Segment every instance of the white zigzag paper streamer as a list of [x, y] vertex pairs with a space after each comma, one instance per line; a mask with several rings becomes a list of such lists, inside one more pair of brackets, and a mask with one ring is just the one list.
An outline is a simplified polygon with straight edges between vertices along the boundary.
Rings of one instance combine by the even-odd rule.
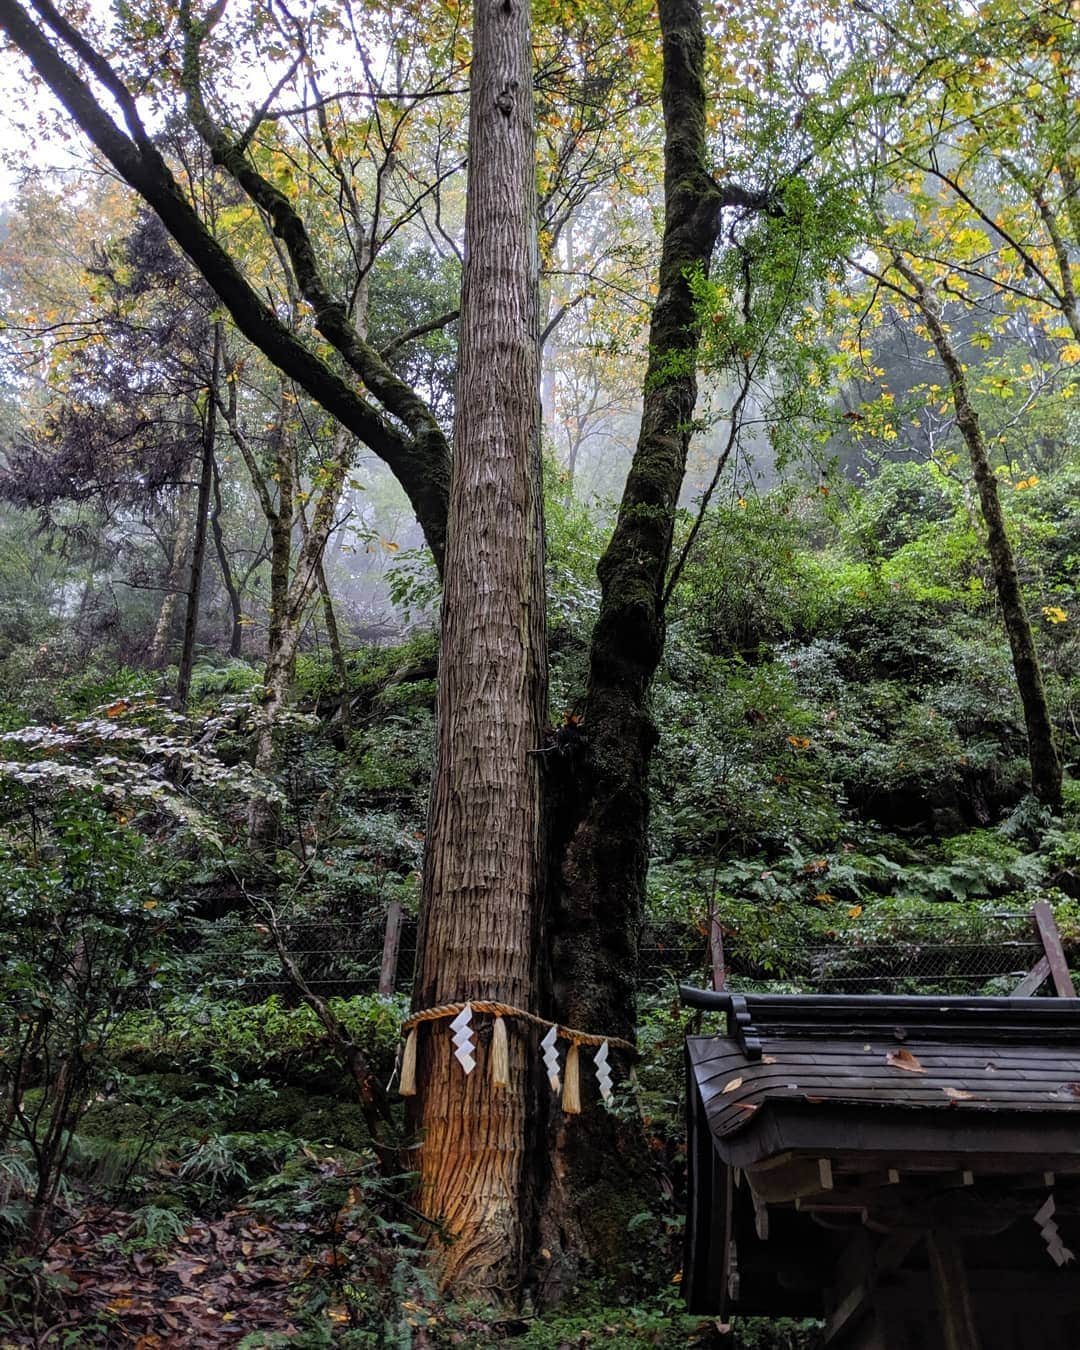
[[453, 1033], [454, 1053], [467, 1075], [474, 1070], [476, 1063], [473, 1053], [475, 1046], [471, 1024], [472, 1011], [471, 1005], [467, 1004], [450, 1024]]
[[553, 1091], [558, 1092], [561, 1086], [560, 1079], [558, 1051], [556, 1045], [558, 1031], [557, 1026], [553, 1025], [540, 1043], [543, 1054], [543, 1061], [547, 1072], [549, 1083]]
[[1040, 1232], [1046, 1245], [1048, 1253], [1059, 1268], [1075, 1260], [1075, 1254], [1063, 1244], [1057, 1225], [1053, 1218], [1055, 1211], [1055, 1200], [1052, 1192], [1044, 1204], [1033, 1217], [1035, 1222], [1040, 1228]]
[[606, 1102], [612, 1098], [612, 1079], [608, 1063], [609, 1045], [605, 1039], [594, 1057], [594, 1063], [596, 1067], [596, 1075], [601, 1096]]

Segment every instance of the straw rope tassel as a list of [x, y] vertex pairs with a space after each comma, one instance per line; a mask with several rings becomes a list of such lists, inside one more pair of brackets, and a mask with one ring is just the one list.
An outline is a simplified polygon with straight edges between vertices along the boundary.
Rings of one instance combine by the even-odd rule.
[[562, 1102], [562, 1108], [565, 1114], [581, 1114], [579, 1058], [579, 1044], [575, 1041], [570, 1046], [565, 1063]]
[[400, 1096], [409, 1096], [416, 1095], [417, 1026], [410, 1029], [406, 1040], [401, 1064], [399, 1090]]
[[509, 1057], [507, 1031], [504, 1020], [501, 1016], [494, 1016], [491, 1046], [491, 1070], [492, 1086], [502, 1088], [509, 1088]]

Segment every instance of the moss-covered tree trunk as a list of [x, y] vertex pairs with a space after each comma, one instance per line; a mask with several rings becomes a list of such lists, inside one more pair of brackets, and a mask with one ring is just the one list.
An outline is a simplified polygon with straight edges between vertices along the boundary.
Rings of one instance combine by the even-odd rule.
[[[601, 603], [591, 649], [583, 744], [555, 818], [557, 859], [551, 907], [550, 978], [559, 1019], [584, 1030], [632, 1039], [635, 1031], [637, 946], [642, 920], [647, 858], [649, 765], [657, 733], [648, 707], [648, 692], [663, 651], [665, 632], [662, 598], [697, 395], [695, 372], [699, 336], [689, 278], [696, 268], [708, 271], [724, 196], [707, 172], [703, 29], [699, 0], [659, 0], [663, 42], [663, 112], [665, 128], [665, 218], [657, 300], [653, 311], [640, 433], [613, 534], [599, 565]], [[548, 1244], [559, 1241], [565, 1258], [578, 1249], [596, 1258], [615, 1255], [611, 1242], [624, 1240], [625, 1219], [641, 1208], [650, 1186], [640, 1127], [593, 1108], [587, 1099], [582, 1115], [556, 1121], [552, 1175], [543, 1223]], [[585, 1089], [595, 1098], [592, 1075], [584, 1074]]]
[[913, 267], [901, 255], [893, 254], [894, 266], [911, 288], [921, 314], [948, 375], [959, 430], [967, 445], [987, 534], [988, 550], [1026, 724], [1033, 793], [1043, 805], [1060, 812], [1062, 801], [1062, 767], [1055, 741], [1041, 669], [1020, 585], [1016, 564], [978, 414], [971, 401], [965, 370], [955, 350], [935, 296]]

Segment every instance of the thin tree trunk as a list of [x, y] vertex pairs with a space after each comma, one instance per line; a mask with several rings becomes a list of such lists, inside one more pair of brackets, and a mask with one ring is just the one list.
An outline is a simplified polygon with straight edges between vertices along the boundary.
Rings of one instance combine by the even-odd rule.
[[[647, 784], [656, 731], [646, 700], [663, 648], [665, 633], [662, 597], [697, 393], [695, 370], [698, 334], [689, 278], [695, 268], [709, 269], [723, 197], [705, 169], [704, 37], [699, 0], [659, 0], [664, 58], [662, 100], [665, 129], [665, 226], [639, 437], [612, 538], [598, 567], [602, 599], [591, 645], [583, 749], [568, 765], [556, 821], [559, 874], [553, 882], [550, 976], [559, 1020], [593, 1032], [634, 1039], [637, 950], [644, 904], [649, 808]], [[566, 1279], [572, 1282], [579, 1253], [616, 1262], [627, 1241], [625, 1222], [655, 1194], [638, 1121], [596, 1110], [586, 1098], [582, 1115], [557, 1119], [552, 1142], [554, 1158], [543, 1218], [545, 1245], [560, 1244]]]
[[322, 559], [317, 562], [317, 580], [322, 602], [324, 620], [331, 652], [333, 666], [341, 688], [339, 709], [342, 735], [347, 743], [352, 730], [348, 667], [346, 661], [335, 610]]
[[195, 515], [195, 527], [183, 638], [178, 674], [176, 704], [182, 711], [187, 705], [192, 673], [205, 557], [210, 498], [213, 478], [217, 407], [215, 393], [219, 375], [222, 336], [220, 322], [215, 324], [210, 389], [208, 390], [203, 431], [203, 452]]
[[242, 655], [242, 636], [243, 616], [240, 596], [226, 550], [220, 519], [223, 508], [221, 490], [220, 472], [215, 458], [212, 463], [213, 471], [214, 505], [210, 517], [210, 523], [223, 583], [228, 597], [231, 619], [229, 649], [229, 657], [236, 659]]
[[[428, 828], [416, 1009], [467, 998], [496, 999], [529, 1011], [535, 1003], [540, 860], [540, 748], [546, 709], [545, 626], [539, 444], [539, 370], [535, 168], [529, 7], [525, 0], [477, 0], [470, 102], [469, 171], [453, 473], [439, 669], [437, 757]], [[535, 1033], [509, 1018], [510, 1087], [493, 1087], [484, 1046], [469, 1077], [453, 1059], [446, 1022], [423, 1027], [417, 1076], [419, 1207], [439, 1222], [437, 1258], [445, 1285], [497, 1297], [518, 1285], [529, 1199], [527, 1132], [538, 1119], [529, 1106], [535, 1078]]]
[[943, 322], [938, 301], [916, 271], [899, 255], [893, 254], [894, 265], [914, 291], [918, 307], [949, 378], [958, 426], [968, 448], [986, 531], [991, 565], [1012, 656], [1015, 676], [1023, 708], [1028, 739], [1032, 789], [1038, 801], [1057, 813], [1062, 808], [1062, 767], [1055, 741], [1041, 670], [998, 493], [997, 480], [990, 463], [978, 414], [970, 399], [966, 374]]
[[[293, 461], [283, 425], [279, 424], [275, 432], [277, 440], [274, 459], [274, 476], [277, 486], [277, 505], [268, 516], [271, 541], [269, 606], [266, 655], [261, 702], [255, 739], [254, 768], [269, 778], [275, 765], [274, 733], [279, 716], [286, 705], [298, 634], [290, 632], [288, 611], [294, 498]], [[276, 802], [269, 797], [257, 796], [252, 799], [249, 810], [248, 837], [253, 849], [264, 851], [272, 847], [277, 834], [278, 814]]]
[[170, 644], [175, 623], [183, 573], [186, 563], [193, 522], [192, 499], [194, 494], [191, 485], [185, 484], [180, 492], [177, 505], [177, 520], [170, 563], [166, 579], [166, 588], [147, 659], [148, 665], [153, 669], [161, 669], [167, 662]]
[[[352, 730], [348, 670], [332, 596], [326, 575], [325, 561], [326, 545], [325, 541], [313, 551], [315, 578], [321, 597], [323, 613], [333, 666], [338, 679], [341, 691], [339, 707], [342, 734], [347, 742]], [[347, 446], [344, 442], [352, 439], [346, 428], [339, 427], [335, 434], [331, 459], [336, 464], [344, 462], [347, 452]], [[302, 501], [299, 507], [299, 519], [306, 546], [311, 543], [310, 530]]]

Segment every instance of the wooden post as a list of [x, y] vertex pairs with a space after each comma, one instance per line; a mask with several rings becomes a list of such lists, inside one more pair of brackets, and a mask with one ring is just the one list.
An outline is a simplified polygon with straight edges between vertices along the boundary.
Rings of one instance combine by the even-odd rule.
[[1052, 977], [1055, 993], [1060, 997], [1076, 997], [1075, 990], [1071, 979], [1058, 928], [1049, 904], [1043, 900], [1033, 904], [1032, 918], [1044, 952], [1035, 965], [1013, 991], [1012, 997], [1026, 997], [1034, 995], [1048, 976]]
[[726, 975], [722, 928], [714, 907], [710, 910], [709, 925], [709, 950], [712, 973], [712, 987], [715, 992], [724, 990]]
[[1076, 993], [1071, 979], [1059, 932], [1050, 907], [1046, 901], [1037, 901], [1032, 912], [1036, 927], [1046, 955], [1056, 994], [1060, 997], [1075, 997]]
[[940, 1316], [945, 1350], [979, 1350], [980, 1345], [975, 1321], [972, 1300], [960, 1246], [954, 1233], [944, 1229], [933, 1229], [926, 1235], [931, 1281]]
[[378, 989], [379, 995], [389, 995], [394, 992], [396, 979], [398, 955], [403, 916], [403, 912], [400, 904], [396, 899], [391, 901], [388, 908]]

